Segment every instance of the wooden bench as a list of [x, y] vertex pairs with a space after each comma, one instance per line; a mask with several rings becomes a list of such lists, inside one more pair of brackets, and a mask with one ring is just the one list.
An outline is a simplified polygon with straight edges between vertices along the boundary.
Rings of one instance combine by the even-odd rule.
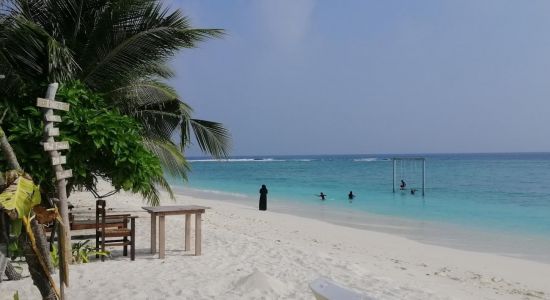
[[[69, 215], [70, 229], [71, 231], [86, 230], [96, 230], [96, 221], [95, 216], [88, 216], [87, 219], [75, 219], [73, 212], [72, 214], [72, 209], [75, 207], [71, 204], [69, 207], [70, 210]], [[124, 228], [128, 226], [128, 219], [124, 218], [109, 218], [105, 220], [105, 228], [115, 228], [119, 229]], [[54, 227], [45, 227], [46, 232], [51, 232]], [[71, 235], [71, 237], [78, 237], [80, 236]], [[97, 201], [96, 204], [97, 207]]]
[[[100, 251], [105, 252], [107, 246], [123, 246], [123, 256], [128, 256], [128, 245], [130, 248], [130, 256], [132, 261], [135, 260], [135, 219], [138, 217], [127, 214], [107, 215], [106, 201], [101, 199], [96, 201], [96, 219], [94, 222], [94, 227], [96, 230], [96, 252]], [[119, 223], [107, 223], [111, 220], [117, 220]], [[124, 226], [120, 228], [115, 226], [120, 223]], [[104, 261], [105, 256], [101, 256], [101, 260]], [[130, 227], [128, 227], [127, 223], [130, 223]]]
[[[96, 229], [96, 220], [92, 219], [82, 220], [74, 220], [74, 216], [73, 215], [73, 219], [70, 223], [70, 227], [71, 231], [79, 230]], [[124, 228], [127, 224], [127, 219], [125, 223], [123, 218], [116, 218], [112, 219], [107, 219], [105, 222], [106, 227], [111, 228]]]

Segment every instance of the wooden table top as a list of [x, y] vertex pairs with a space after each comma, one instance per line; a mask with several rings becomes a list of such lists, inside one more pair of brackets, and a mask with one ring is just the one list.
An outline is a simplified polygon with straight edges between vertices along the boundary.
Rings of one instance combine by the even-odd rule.
[[206, 208], [207, 210], [209, 207], [193, 205], [178, 205], [174, 206], [154, 206], [142, 207], [142, 210], [143, 209], [150, 213], [161, 213], [159, 214], [166, 213], [204, 213]]

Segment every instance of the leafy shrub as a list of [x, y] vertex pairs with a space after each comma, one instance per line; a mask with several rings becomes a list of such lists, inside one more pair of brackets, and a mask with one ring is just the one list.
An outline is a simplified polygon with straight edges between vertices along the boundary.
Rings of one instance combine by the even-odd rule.
[[[68, 141], [71, 149], [67, 154], [67, 161], [66, 168], [73, 170], [73, 177], [68, 180], [68, 190], [83, 188], [95, 190], [98, 178], [109, 179], [115, 188], [142, 194], [145, 198], [152, 200], [156, 191], [154, 182], [163, 176], [163, 172], [159, 159], [144, 146], [139, 123], [133, 118], [120, 113], [117, 109], [107, 106], [101, 94], [93, 93], [78, 82], [63, 85], [59, 92], [56, 99], [72, 104], [69, 112], [61, 113], [63, 122], [59, 124], [61, 135], [58, 140]], [[55, 191], [53, 178], [55, 178], [48, 157], [39, 145], [43, 137], [42, 113], [35, 106], [28, 106], [21, 109], [16, 120], [8, 121], [7, 129], [9, 138], [24, 170], [30, 173], [46, 194], [51, 194]]]
[[[81, 241], [72, 244], [72, 261], [76, 263], [88, 263], [90, 257], [96, 255], [109, 257], [110, 253], [109, 251], [96, 251], [94, 247], [87, 244], [91, 241], [87, 240], [85, 241]], [[53, 248], [50, 254], [54, 267], [59, 268], [59, 255], [58, 250], [56, 245], [53, 245]]]
[[94, 247], [88, 245], [89, 240], [85, 240], [87, 241], [81, 241], [76, 243], [72, 245], [72, 251], [73, 261], [77, 263], [88, 263], [91, 256], [99, 255], [100, 256], [108, 256], [111, 254], [107, 251], [103, 252], [104, 251], [96, 251]]

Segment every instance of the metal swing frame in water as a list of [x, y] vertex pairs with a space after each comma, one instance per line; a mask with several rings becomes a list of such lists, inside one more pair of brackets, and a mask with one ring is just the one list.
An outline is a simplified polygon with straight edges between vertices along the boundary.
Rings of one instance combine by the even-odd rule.
[[422, 196], [426, 195], [425, 194], [425, 190], [426, 184], [425, 185], [426, 177], [426, 159], [423, 157], [397, 157], [390, 159], [392, 160], [393, 170], [393, 180], [392, 185], [393, 193], [397, 192], [396, 191], [397, 173], [397, 162], [401, 162], [401, 166], [400, 170], [402, 175], [402, 179], [404, 177], [403, 173], [404, 167], [403, 167], [406, 162], [411, 161], [413, 162], [422, 161], [422, 188], [421, 186]]

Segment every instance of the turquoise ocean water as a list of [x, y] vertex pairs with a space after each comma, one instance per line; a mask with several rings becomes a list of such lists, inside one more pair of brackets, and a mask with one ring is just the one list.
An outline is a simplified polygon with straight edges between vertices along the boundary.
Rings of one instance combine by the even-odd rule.
[[[192, 192], [219, 197], [252, 205], [257, 205], [258, 191], [262, 183], [269, 188], [268, 208], [352, 226], [392, 232], [430, 243], [434, 243], [537, 259], [550, 262], [550, 153], [522, 153], [518, 154], [457, 154], [413, 155], [426, 158], [426, 193], [423, 198], [420, 191], [413, 195], [406, 191], [392, 192], [392, 155], [336, 155], [314, 156], [260, 156], [236, 157], [226, 161], [216, 161], [205, 159], [191, 159], [192, 170], [189, 182], [184, 185], [173, 181], [174, 185], [182, 188], [183, 192]], [[422, 180], [422, 167], [420, 162], [397, 162], [396, 180], [404, 179], [409, 187], [421, 189]], [[327, 200], [323, 201], [315, 195], [321, 192], [328, 194]], [[350, 202], [346, 196], [351, 190], [357, 196]]]

